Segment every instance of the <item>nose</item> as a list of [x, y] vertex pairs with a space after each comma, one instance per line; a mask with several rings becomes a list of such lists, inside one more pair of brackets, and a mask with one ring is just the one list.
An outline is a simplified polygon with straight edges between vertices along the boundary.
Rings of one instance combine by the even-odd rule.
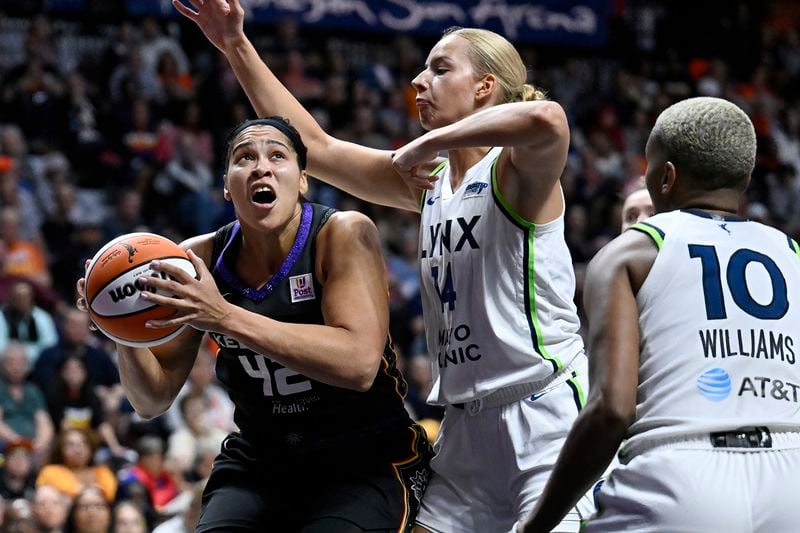
[[421, 71], [411, 82], [412, 87], [419, 93], [423, 91], [425, 87], [425, 71]]
[[251, 177], [255, 178], [259, 178], [263, 176], [271, 176], [271, 170], [268, 165], [265, 165], [263, 161], [259, 161], [253, 168], [251, 172]]

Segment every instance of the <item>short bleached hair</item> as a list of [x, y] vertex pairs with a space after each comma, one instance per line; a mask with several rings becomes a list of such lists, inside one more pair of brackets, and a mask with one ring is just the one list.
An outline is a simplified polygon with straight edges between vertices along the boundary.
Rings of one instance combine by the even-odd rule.
[[650, 135], [664, 151], [665, 159], [672, 162], [680, 175], [686, 175], [697, 189], [708, 190], [727, 188], [744, 190], [755, 164], [756, 152], [756, 136], [752, 122], [742, 109], [726, 99], [708, 97], [697, 97], [681, 101], [665, 109], [659, 116]]

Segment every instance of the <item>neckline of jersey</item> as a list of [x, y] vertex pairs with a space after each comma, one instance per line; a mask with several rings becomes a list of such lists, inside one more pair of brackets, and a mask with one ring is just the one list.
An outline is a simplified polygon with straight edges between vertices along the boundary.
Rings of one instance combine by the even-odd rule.
[[[447, 161], [446, 167], [444, 168], [442, 180], [442, 188], [440, 193], [443, 201], [448, 200], [456, 195], [456, 194], [472, 177], [470, 174], [474, 169], [483, 163], [497, 146], [492, 146], [482, 158], [473, 165], [465, 172], [464, 177], [456, 189], [453, 189], [450, 174], [450, 167], [449, 158]], [[447, 187], [447, 191], [445, 191], [445, 186]], [[445, 192], [449, 193], [446, 196]]]
[[279, 268], [260, 289], [248, 286], [227, 265], [223, 259], [231, 244], [235, 241], [241, 227], [237, 220], [234, 224], [231, 235], [217, 260], [215, 267], [225, 282], [233, 288], [241, 295], [255, 303], [259, 303], [269, 296], [286, 277], [298, 259], [305, 245], [309, 235], [313, 213], [313, 209], [309, 202], [302, 202], [301, 221], [292, 247]]
[[679, 211], [689, 214], [708, 219], [716, 220], [720, 220], [728, 222], [745, 222], [749, 221], [749, 219], [736, 215], [721, 215], [713, 214], [703, 210], [695, 208], [684, 208]]

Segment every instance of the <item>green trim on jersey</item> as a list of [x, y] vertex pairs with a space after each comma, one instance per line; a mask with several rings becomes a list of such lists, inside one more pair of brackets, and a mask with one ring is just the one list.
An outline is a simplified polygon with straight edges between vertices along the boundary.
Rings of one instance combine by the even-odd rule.
[[534, 229], [535, 225], [534, 223], [526, 220], [513, 209], [502, 195], [497, 183], [496, 170], [496, 166], [499, 156], [492, 162], [491, 172], [492, 190], [497, 201], [502, 205], [504, 213], [514, 222], [522, 227]]
[[800, 257], [800, 245], [796, 240], [792, 239], [791, 238], [791, 242], [794, 250], [799, 259]]
[[586, 405], [586, 401], [585, 394], [582, 388], [578, 379], [578, 371], [573, 371], [570, 378], [567, 381], [570, 387], [572, 388], [576, 403], [579, 411], [583, 409]]
[[[434, 168], [430, 175], [435, 175], [439, 173], [446, 166], [449, 161], [447, 158]], [[420, 213], [424, 209], [425, 201], [426, 201], [427, 189], [422, 189], [420, 197]]]
[[644, 233], [651, 237], [660, 251], [663, 246], [663, 236], [654, 226], [640, 222], [632, 225], [627, 230], [636, 230]]
[[529, 325], [532, 330], [532, 340], [535, 351], [544, 359], [550, 362], [553, 367], [553, 373], [557, 372], [563, 368], [563, 363], [556, 357], [550, 355], [546, 349], [540, 325], [538, 320], [535, 293], [535, 272], [534, 268], [535, 250], [534, 245], [536, 225], [524, 219], [510, 207], [501, 194], [497, 182], [496, 166], [498, 158], [493, 161], [491, 168], [491, 176], [493, 197], [501, 212], [505, 214], [510, 220], [524, 232], [525, 240], [524, 260], [525, 264], [525, 308]]

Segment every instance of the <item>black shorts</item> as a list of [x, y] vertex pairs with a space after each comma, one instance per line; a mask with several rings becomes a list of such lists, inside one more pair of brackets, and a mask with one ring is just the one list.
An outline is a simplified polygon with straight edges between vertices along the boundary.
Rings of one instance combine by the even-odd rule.
[[382, 460], [367, 456], [356, 457], [334, 456], [323, 462], [316, 459], [312, 461], [290, 460], [277, 456], [256, 459], [253, 447], [236, 435], [226, 438], [203, 495], [203, 506], [196, 532], [248, 531], [292, 533], [410, 532], [430, 473], [428, 463], [433, 453], [420, 427], [404, 429], [402, 440], [406, 453]]

